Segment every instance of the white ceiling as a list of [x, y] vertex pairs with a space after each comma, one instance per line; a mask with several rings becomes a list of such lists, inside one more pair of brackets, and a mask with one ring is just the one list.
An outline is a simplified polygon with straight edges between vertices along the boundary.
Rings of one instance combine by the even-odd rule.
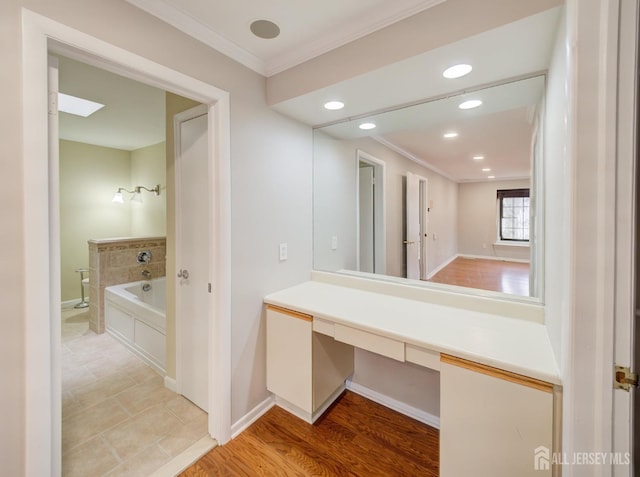
[[[447, 0], [333, 0], [311, 1], [287, 0], [239, 0], [227, 1], [195, 0], [126, 0], [130, 3], [152, 14], [265, 76], [271, 76], [303, 62]], [[249, 27], [252, 22], [261, 19], [269, 20], [279, 25], [281, 32], [277, 38], [268, 40], [258, 38], [251, 33]]]
[[60, 92], [104, 104], [103, 108], [86, 118], [62, 112], [59, 115], [59, 137], [63, 139], [130, 151], [165, 141], [165, 92], [161, 90], [65, 57], [59, 56], [59, 88]]
[[[331, 124], [431, 98], [441, 98], [546, 71], [562, 7], [556, 7], [445, 45], [273, 105], [275, 110], [310, 125]], [[231, 2], [199, 0], [127, 0], [258, 71], [269, 74], [297, 64], [354, 39], [447, 0], [362, 0], [310, 2], [291, 0], [235, 0]], [[451, 116], [447, 128], [470, 130], [455, 142], [442, 144], [438, 127], [430, 130], [423, 118], [420, 130], [405, 117], [401, 121], [413, 133], [380, 126], [370, 134], [391, 147], [457, 181], [482, 180], [487, 175], [478, 173], [477, 163], [466, 169], [461, 158], [473, 150], [486, 151], [487, 165], [498, 178], [519, 177], [528, 174], [528, 167], [521, 161], [510, 164], [507, 158], [530, 157], [530, 141], [521, 141], [519, 151], [511, 139], [531, 133], [531, 124], [524, 119], [527, 105], [516, 102], [510, 106], [488, 100], [479, 111], [457, 119]], [[64, 60], [61, 66], [61, 91], [103, 103], [107, 106], [87, 119], [61, 116], [61, 137], [74, 140], [131, 150], [164, 140], [164, 92], [70, 60]], [[281, 38], [261, 41], [249, 32], [250, 22], [262, 18], [276, 21], [282, 28]], [[468, 62], [475, 68], [467, 77], [447, 81], [440, 75], [445, 68], [457, 62]], [[336, 113], [323, 110], [322, 104], [329, 99], [341, 99], [347, 106]], [[490, 131], [503, 132], [502, 150], [495, 144], [497, 139]], [[485, 115], [483, 120], [470, 120], [476, 114]], [[439, 112], [441, 119], [447, 116], [443, 110]]]
[[[543, 95], [545, 82], [544, 76], [537, 76], [441, 99], [326, 126], [319, 130], [337, 139], [350, 139], [370, 136], [395, 150], [449, 178], [458, 182], [486, 180], [489, 174], [501, 179], [522, 179], [530, 176], [531, 139], [534, 127], [533, 120], [535, 110], [540, 106]], [[484, 103], [481, 107], [469, 110], [460, 110], [457, 105], [468, 99], [479, 99]], [[373, 131], [363, 131], [357, 126], [364, 122], [372, 122], [377, 125]], [[449, 132], [459, 133], [456, 138], [444, 138], [443, 134]], [[474, 155], [483, 155], [486, 159], [479, 161], [473, 160]], [[491, 172], [482, 172], [485, 167], [492, 168]]]
[[[415, 56], [386, 66], [367, 73], [274, 105], [274, 109], [308, 124], [320, 125], [385, 109], [437, 97], [444, 96], [469, 89], [547, 70], [560, 12], [560, 8], [554, 8]], [[473, 66], [473, 71], [465, 77], [452, 80], [445, 79], [441, 74], [446, 68], [457, 63], [466, 63]], [[323, 108], [324, 102], [335, 99], [343, 101], [346, 107], [338, 111], [329, 111]]]

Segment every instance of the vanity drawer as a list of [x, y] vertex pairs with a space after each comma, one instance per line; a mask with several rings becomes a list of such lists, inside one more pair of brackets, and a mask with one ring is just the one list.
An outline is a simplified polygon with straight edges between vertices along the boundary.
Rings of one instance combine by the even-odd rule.
[[440, 370], [440, 353], [435, 351], [429, 350], [409, 344], [406, 344], [406, 361], [428, 368], [438, 371]]
[[359, 330], [335, 323], [334, 328], [334, 339], [354, 346], [363, 349], [404, 362], [405, 360], [405, 347], [404, 343], [396, 340], [378, 335], [365, 331]]
[[334, 337], [334, 323], [320, 318], [314, 317], [313, 320], [313, 331], [319, 333], [332, 337]]

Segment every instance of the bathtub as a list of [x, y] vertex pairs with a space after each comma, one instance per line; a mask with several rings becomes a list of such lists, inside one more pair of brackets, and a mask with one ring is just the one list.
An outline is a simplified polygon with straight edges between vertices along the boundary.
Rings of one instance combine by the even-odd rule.
[[[165, 278], [161, 277], [148, 281], [142, 281], [110, 286], [105, 288], [105, 317], [106, 331], [138, 355], [151, 366], [164, 375], [166, 363], [165, 301], [166, 295]], [[143, 284], [151, 284], [151, 290], [143, 291]]]

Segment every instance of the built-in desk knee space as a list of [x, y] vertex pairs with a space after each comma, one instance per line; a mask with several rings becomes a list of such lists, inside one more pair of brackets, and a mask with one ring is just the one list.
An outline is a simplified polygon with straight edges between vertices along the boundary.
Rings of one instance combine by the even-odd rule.
[[289, 310], [269, 305], [267, 311], [267, 389], [275, 395], [277, 404], [297, 416], [310, 423], [314, 422], [339, 395], [345, 388], [345, 381], [353, 373], [354, 361], [353, 347], [335, 340], [329, 336], [313, 332], [313, 317]]

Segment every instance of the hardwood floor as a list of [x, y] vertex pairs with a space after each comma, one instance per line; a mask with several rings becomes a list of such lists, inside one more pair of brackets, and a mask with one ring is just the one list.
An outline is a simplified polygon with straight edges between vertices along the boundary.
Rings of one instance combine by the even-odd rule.
[[185, 471], [181, 476], [190, 477], [219, 476], [415, 476], [434, 477], [438, 475], [439, 461], [439, 431], [348, 391], [314, 424], [310, 425], [275, 406], [239, 436], [224, 446], [215, 448]]
[[494, 291], [524, 296], [529, 296], [529, 263], [514, 262], [486, 259], [474, 259], [458, 257], [428, 281]]

